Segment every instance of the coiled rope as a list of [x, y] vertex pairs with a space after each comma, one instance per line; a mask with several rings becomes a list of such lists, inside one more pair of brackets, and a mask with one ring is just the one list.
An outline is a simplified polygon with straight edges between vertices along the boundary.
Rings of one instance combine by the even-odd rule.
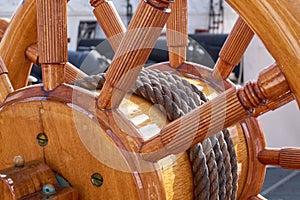
[[[238, 177], [237, 166], [237, 161], [233, 143], [228, 130], [225, 130], [207, 139], [188, 150], [194, 178], [194, 199], [199, 200], [214, 199], [212, 200], [236, 199]], [[194, 85], [176, 75], [166, 72], [162, 72], [157, 70], [143, 69], [131, 92], [145, 99], [154, 104], [158, 104], [163, 112], [165, 111], [169, 120], [173, 121], [194, 109], [204, 103], [208, 101], [204, 94]], [[87, 77], [79, 80], [71, 84], [90, 90], [101, 90], [105, 80], [105, 74], [100, 74]]]

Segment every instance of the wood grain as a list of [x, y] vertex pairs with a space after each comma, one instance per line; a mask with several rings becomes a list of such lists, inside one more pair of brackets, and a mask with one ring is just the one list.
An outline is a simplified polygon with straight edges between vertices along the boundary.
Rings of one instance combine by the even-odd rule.
[[172, 11], [170, 16], [167, 22], [166, 29], [167, 27], [166, 32], [167, 44], [169, 52], [169, 57], [170, 65], [173, 67], [177, 67], [185, 61], [186, 61], [186, 47], [188, 43], [188, 0], [177, 0], [173, 3], [172, 3], [170, 7]]
[[55, 89], [58, 85], [64, 82], [64, 76], [65, 68], [65, 64], [41, 64], [42, 70], [42, 76], [43, 78], [44, 88], [47, 92], [48, 91]]
[[8, 77], [8, 72], [4, 63], [1, 57], [0, 58], [0, 104], [2, 104], [6, 98], [9, 93], [13, 92], [13, 88]]
[[242, 124], [247, 143], [248, 153], [248, 170], [247, 172], [248, 174], [240, 196], [239, 199], [248, 199], [249, 197], [256, 196], [260, 191], [262, 187], [264, 181], [266, 170], [266, 166], [260, 163], [257, 157], [258, 153], [266, 147], [266, 144], [263, 132], [258, 122], [255, 118], [252, 117], [245, 120], [245, 123]]
[[144, 158], [148, 160], [155, 161], [160, 159], [167, 155], [180, 153], [199, 142], [224, 129], [225, 128], [243, 120], [248, 117], [253, 113], [255, 108], [259, 107], [265, 104], [266, 100], [270, 99], [271, 100], [285, 94], [290, 91], [286, 80], [279, 67], [275, 63], [260, 73], [257, 83], [253, 82], [249, 82], [242, 88], [237, 91], [234, 87], [227, 90], [212, 100], [206, 103], [179, 119], [174, 121], [167, 126], [156, 136], [144, 143], [140, 151], [144, 154]]
[[112, 1], [102, 0], [90, 0], [91, 6], [95, 7], [93, 11], [96, 18], [108, 40], [112, 48], [115, 52], [120, 44], [126, 29]]
[[245, 1], [227, 0], [228, 4], [235, 9], [251, 28], [259, 37], [282, 70], [299, 105], [300, 101], [300, 79], [298, 73], [300, 69], [300, 56], [299, 58], [300, 50], [300, 42], [299, 38], [300, 26], [299, 27], [300, 19], [299, 13], [300, 9], [300, 5], [299, 1], [294, 1], [288, 0], [284, 1], [280, 1], [267, 0], [263, 1], [257, 0], [253, 1], [249, 0]]
[[1, 41], [7, 28], [9, 24], [9, 20], [8, 19], [0, 18], [0, 41]]
[[298, 148], [287, 148], [277, 149], [267, 148], [263, 150], [258, 154], [258, 158], [261, 163], [265, 165], [269, 165], [280, 166], [281, 168], [288, 169], [292, 169], [296, 170], [300, 169], [300, 158], [299, 160], [300, 153], [300, 149]]
[[42, 162], [38, 162], [34, 161], [35, 162], [30, 162], [26, 163], [24, 167], [14, 167], [5, 169], [0, 171], [1, 176], [0, 179], [0, 184], [1, 198], [7, 200], [12, 200], [19, 199], [30, 194], [40, 191], [44, 185], [49, 184], [56, 185], [56, 180], [54, 174], [50, 168]]
[[[64, 67], [64, 82], [68, 82], [67, 83], [76, 81], [77, 80], [86, 77], [87, 75], [69, 62], [67, 62]], [[39, 65], [40, 65], [39, 60], [38, 52], [38, 48], [37, 44], [32, 44], [27, 48], [25, 53], [26, 53], [27, 58], [33, 63]], [[60, 74], [59, 76], [61, 76]]]
[[[139, 199], [143, 198], [166, 199], [164, 189], [159, 171], [155, 164], [146, 162], [141, 159], [134, 161], [134, 159], [138, 159], [138, 155], [130, 154], [135, 150], [125, 148], [128, 147], [133, 148], [134, 142], [128, 135], [120, 140], [115, 135], [122, 136], [123, 132], [114, 132], [127, 127], [132, 127], [128, 125], [118, 128], [116, 120], [120, 121], [117, 113], [107, 113], [103, 112], [102, 116], [107, 116], [103, 122], [101, 118], [97, 119], [95, 111], [96, 95], [81, 89], [77, 89], [66, 85], [62, 85], [50, 92], [44, 91], [41, 86], [37, 86], [24, 89], [11, 94], [4, 105], [5, 109], [1, 109], [0, 113], [0, 117], [1, 126], [16, 123], [22, 125], [22, 132], [21, 136], [17, 135], [12, 136], [9, 127], [1, 129], [1, 138], [7, 138], [0, 141], [2, 154], [0, 154], [0, 158], [3, 162], [0, 163], [0, 169], [9, 161], [11, 154], [22, 155], [30, 161], [33, 157], [41, 156], [53, 170], [64, 176], [79, 192], [79, 199], [120, 199], [124, 198], [129, 199]], [[92, 185], [90, 180], [92, 174], [98, 172], [104, 177], [104, 183], [102, 187], [98, 188]], [[48, 136], [49, 141], [48, 145], [43, 148], [37, 145], [35, 138], [37, 134], [43, 132]], [[143, 172], [141, 167], [146, 167], [153, 170]], [[108, 130], [106, 124], [116, 124]], [[121, 143], [126, 144], [123, 149], [118, 147]], [[139, 160], [144, 161], [139, 165], [131, 165], [131, 163], [139, 164]], [[12, 120], [16, 115], [17, 112], [17, 120]], [[31, 123], [24, 128], [26, 123]]]
[[[236, 152], [238, 165], [238, 186], [237, 199], [243, 199], [239, 198], [248, 190], [250, 184], [256, 184], [253, 178], [253, 172], [258, 177], [263, 176], [263, 171], [255, 171], [257, 162], [255, 159], [258, 153], [252, 149], [256, 146], [261, 147], [265, 147], [264, 142], [263, 134], [257, 121], [257, 120], [251, 118], [251, 120], [246, 120], [229, 127], [230, 134], [233, 141]], [[211, 75], [212, 70], [203, 66], [192, 63], [186, 63], [179, 67], [175, 69], [170, 66], [168, 62], [164, 63], [160, 63], [150, 67], [154, 69], [162, 71], [167, 71], [181, 76], [188, 81], [194, 84], [199, 86], [206, 95], [211, 98], [217, 96], [217, 94], [229, 89], [233, 87], [229, 82], [222, 80], [218, 81], [212, 78]], [[252, 138], [252, 134], [256, 138], [254, 139]], [[254, 158], [256, 162], [252, 162]], [[249, 185], [249, 181], [251, 182]]]
[[39, 61], [42, 67], [43, 81], [45, 90], [49, 91], [52, 90], [60, 84], [64, 82], [64, 64], [68, 61], [67, 38], [67, 0], [59, 0], [55, 1], [47, 0], [37, 0], [37, 9], [38, 39]]
[[223, 79], [227, 79], [234, 68], [241, 61], [242, 57], [251, 41], [254, 35], [253, 31], [249, 28], [249, 26], [245, 23], [241, 17], [239, 17], [233, 28], [231, 32], [227, 38], [219, 54], [219, 58], [214, 68], [213, 74], [212, 74], [214, 78], [218, 80]]
[[272, 110], [276, 110], [276, 109], [281, 107], [294, 100], [296, 100], [291, 92], [288, 92], [288, 93], [279, 97], [278, 99], [269, 101], [264, 105], [260, 107], [256, 108], [255, 108], [253, 116], [258, 117], [258, 116], [263, 114], [267, 112]]
[[9, 78], [14, 89], [17, 89], [26, 86], [28, 82], [28, 78], [31, 68], [31, 62], [26, 58], [25, 53], [26, 48], [33, 43], [37, 42], [37, 36], [36, 7], [35, 0], [28, 0], [20, 4], [13, 17], [0, 44], [0, 54], [9, 72]]
[[97, 103], [100, 109], [110, 109], [118, 107], [126, 93], [133, 85], [142, 68], [149, 56], [151, 51], [154, 46], [157, 39], [160, 34], [162, 29], [166, 22], [170, 13], [170, 10], [160, 10], [150, 5], [150, 1], [141, 1], [133, 18], [126, 32], [109, 68], [106, 77], [106, 81], [100, 93]]
[[47, 1], [49, 0], [37, 0], [37, 11], [38, 19], [37, 17], [38, 33], [38, 40], [39, 58], [39, 62], [42, 64], [60, 63], [64, 63], [68, 61], [67, 46], [68, 45], [67, 38], [67, 29], [66, 25], [67, 21], [67, 12], [66, 10], [67, 0]]

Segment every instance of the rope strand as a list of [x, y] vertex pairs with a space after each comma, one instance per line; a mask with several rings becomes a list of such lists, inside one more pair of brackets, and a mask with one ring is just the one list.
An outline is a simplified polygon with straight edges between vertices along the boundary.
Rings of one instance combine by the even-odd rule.
[[[188, 150], [194, 178], [194, 199], [199, 200], [206, 200], [210, 199], [215, 200], [232, 199], [236, 199], [238, 177], [237, 166], [237, 161], [233, 143], [228, 130], [223, 131], [207, 139]], [[162, 72], [155, 70], [143, 69], [131, 92], [145, 99], [154, 104], [158, 104], [161, 110], [166, 113], [169, 120], [171, 121], [175, 120], [199, 106], [208, 101], [204, 93], [194, 85], [176, 75], [166, 72]], [[105, 74], [100, 74], [87, 77], [70, 84], [72, 84], [90, 90], [101, 90], [105, 80]]]

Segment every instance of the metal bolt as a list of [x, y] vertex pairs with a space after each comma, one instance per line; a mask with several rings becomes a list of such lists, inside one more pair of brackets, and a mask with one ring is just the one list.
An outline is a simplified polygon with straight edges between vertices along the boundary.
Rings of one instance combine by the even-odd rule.
[[56, 190], [54, 186], [50, 184], [46, 184], [48, 185], [44, 185], [42, 189], [43, 194], [50, 196], [48, 195], [54, 195], [56, 192]]
[[97, 187], [101, 187], [103, 183], [103, 181], [104, 181], [102, 176], [98, 173], [96, 173], [92, 175], [91, 180], [92, 184]]
[[19, 155], [17, 156], [15, 156], [13, 160], [15, 168], [16, 167], [24, 167], [25, 165], [25, 161], [24, 157], [23, 157]]
[[36, 139], [37, 139], [37, 143], [42, 147], [45, 147], [48, 143], [48, 138], [46, 134], [45, 133], [42, 133], [38, 134], [38, 135]]

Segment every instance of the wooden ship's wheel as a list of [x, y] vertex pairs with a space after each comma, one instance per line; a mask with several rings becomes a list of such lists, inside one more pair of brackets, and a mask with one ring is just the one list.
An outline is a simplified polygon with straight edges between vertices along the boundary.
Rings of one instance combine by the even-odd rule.
[[[300, 102], [300, 48], [299, 43], [300, 3], [296, 1], [255, 0], [251, 1], [226, 0], [241, 15], [223, 47], [214, 70], [186, 61], [187, 29], [187, 0], [142, 0], [126, 31], [111, 1], [91, 0], [95, 15], [116, 53], [107, 74], [86, 78], [85, 74], [67, 62], [66, 0], [25, 0], [20, 4], [11, 21], [0, 20], [0, 54], [1, 58], [0, 79], [0, 189], [1, 199], [147, 199], [264, 199], [259, 193], [264, 179], [266, 164], [291, 169], [300, 169], [299, 148], [270, 149], [266, 147], [263, 133], [256, 119], [259, 115], [282, 106], [293, 100]], [[257, 81], [247, 83], [241, 88], [237, 88], [226, 79], [240, 59], [255, 33], [260, 37], [276, 62], [261, 72]], [[167, 24], [167, 39], [170, 61], [152, 66], [146, 70], [141, 70], [165, 24]], [[43, 73], [43, 84], [28, 87], [27, 82], [32, 63], [41, 65]], [[80, 87], [94, 89], [89, 91]]]

